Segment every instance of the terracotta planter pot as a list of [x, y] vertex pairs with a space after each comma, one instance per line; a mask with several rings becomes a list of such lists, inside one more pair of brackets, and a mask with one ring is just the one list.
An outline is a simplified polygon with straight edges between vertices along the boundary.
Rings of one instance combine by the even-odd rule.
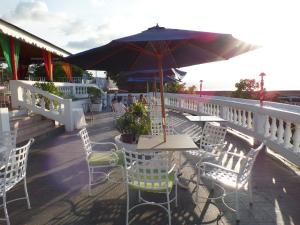
[[134, 135], [132, 134], [121, 134], [121, 139], [124, 143], [128, 143], [131, 144], [134, 142]]

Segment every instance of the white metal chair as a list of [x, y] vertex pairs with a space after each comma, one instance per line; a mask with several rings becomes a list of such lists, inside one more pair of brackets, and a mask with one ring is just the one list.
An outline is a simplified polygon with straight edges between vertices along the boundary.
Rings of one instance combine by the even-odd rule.
[[[174, 171], [175, 165], [171, 167], [171, 162], [169, 158], [168, 152], [150, 152], [144, 153], [129, 151], [123, 149], [125, 165], [126, 177], [127, 204], [126, 221], [126, 225], [130, 224], [129, 223], [129, 213], [137, 207], [147, 205], [154, 205], [158, 206], [162, 208], [168, 213], [168, 217], [169, 225], [171, 225], [171, 214], [170, 203], [175, 201], [177, 207], [177, 185], [176, 174]], [[146, 200], [142, 195], [142, 192], [148, 192], [164, 194], [166, 195], [166, 201], [162, 202], [155, 202]], [[131, 207], [130, 206], [130, 193], [129, 189], [133, 189], [138, 190], [139, 195], [139, 203]], [[172, 198], [170, 197], [173, 186], [175, 186], [175, 196]]]
[[[103, 182], [107, 179], [109, 179], [109, 172], [102, 171], [103, 170], [120, 165], [123, 157], [122, 152], [118, 151], [117, 144], [110, 142], [91, 142], [86, 128], [84, 128], [78, 132], [81, 138], [86, 157], [88, 167], [89, 177], [89, 195], [91, 195], [91, 190], [92, 186]], [[111, 146], [113, 148], [109, 151], [103, 151], [103, 149], [98, 149], [96, 150], [95, 146], [100, 146], [98, 145]], [[98, 181], [94, 179], [94, 174], [102, 175], [102, 179], [98, 180]]]
[[[258, 154], [265, 144], [263, 142], [260, 146], [255, 149], [251, 149], [245, 156], [230, 152], [225, 152], [221, 160], [216, 163], [206, 162], [201, 162], [198, 166], [198, 176], [211, 180], [214, 183], [218, 183], [222, 187], [224, 192], [221, 196], [212, 198], [210, 199], [214, 199], [221, 198], [225, 206], [232, 210], [236, 212], [236, 220], [239, 221], [240, 220], [239, 209], [239, 191], [247, 186], [248, 192], [249, 202], [251, 206], [253, 202], [252, 196], [251, 177], [252, 173], [251, 172], [256, 159]], [[235, 194], [235, 210], [226, 203], [224, 198], [230, 194]], [[231, 157], [236, 163], [235, 168], [229, 168], [223, 163]], [[228, 187], [234, 189], [234, 191], [226, 194], [225, 187]], [[199, 186], [197, 186], [197, 199]]]
[[[1, 220], [5, 220], [7, 225], [11, 224], [10, 223], [9, 217], [7, 209], [7, 205], [11, 202], [18, 201], [16, 200], [26, 199], [28, 208], [31, 209], [29, 197], [27, 189], [26, 177], [27, 161], [29, 148], [34, 141], [34, 139], [30, 139], [27, 144], [21, 147], [16, 148], [16, 147], [10, 149], [5, 165], [0, 171], [0, 194], [3, 200], [3, 205], [1, 205], [4, 209], [5, 218], [1, 218]], [[25, 197], [21, 198], [14, 199], [7, 202], [7, 192], [17, 185], [22, 180], [24, 181], [24, 185]]]
[[225, 146], [225, 137], [227, 132], [227, 128], [225, 127], [220, 126], [216, 126], [210, 123], [206, 123], [203, 129], [202, 133], [200, 137], [200, 145], [198, 150], [196, 150], [186, 151], [190, 154], [196, 157], [201, 161], [205, 158], [212, 157], [218, 157], [220, 153], [221, 153]]

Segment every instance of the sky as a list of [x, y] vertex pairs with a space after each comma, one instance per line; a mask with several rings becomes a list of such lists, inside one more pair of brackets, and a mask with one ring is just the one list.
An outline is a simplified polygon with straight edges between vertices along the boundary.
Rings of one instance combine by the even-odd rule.
[[261, 48], [229, 60], [182, 68], [187, 74], [183, 81], [189, 86], [196, 85], [199, 89], [199, 81], [203, 79], [203, 90], [233, 90], [235, 83], [242, 79], [260, 79], [259, 75], [262, 71], [266, 74], [264, 87], [268, 90], [300, 90], [300, 41], [300, 31], [299, 27], [300, 15], [298, 11], [300, 3], [295, 0], [167, 0], [38, 0], [0, 0], [1, 4], [0, 11], [0, 17], [70, 52], [75, 53], [105, 44], [114, 39], [138, 33], [157, 24], [164, 27], [169, 28], [226, 33], [230, 33], [235, 37], [247, 42], [260, 45]]

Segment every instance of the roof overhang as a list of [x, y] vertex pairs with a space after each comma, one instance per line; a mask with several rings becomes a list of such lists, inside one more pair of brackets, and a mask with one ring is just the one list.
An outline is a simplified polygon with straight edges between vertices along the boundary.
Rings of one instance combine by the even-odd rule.
[[[41, 50], [43, 49], [52, 53], [55, 57], [55, 58], [66, 57], [70, 55], [71, 55], [71, 53], [57, 46], [26, 31], [16, 26], [1, 19], [0, 20], [0, 32], [5, 34], [6, 35], [11, 36], [17, 39], [21, 42], [21, 54], [24, 54], [28, 59], [29, 57], [31, 62], [35, 61], [39, 61], [42, 60], [42, 55]], [[3, 54], [1, 50], [0, 52], [0, 60], [2, 59], [3, 61]]]

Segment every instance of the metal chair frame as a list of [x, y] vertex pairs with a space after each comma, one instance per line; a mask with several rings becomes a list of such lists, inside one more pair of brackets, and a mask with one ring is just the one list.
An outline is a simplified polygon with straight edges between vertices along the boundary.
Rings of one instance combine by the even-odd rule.
[[[8, 216], [7, 205], [8, 204], [15, 201], [20, 200], [26, 199], [28, 208], [29, 209], [31, 208], [30, 203], [29, 197], [27, 189], [26, 176], [27, 165], [28, 153], [30, 147], [34, 141], [34, 139], [30, 139], [27, 144], [23, 146], [18, 148], [14, 147], [10, 149], [8, 156], [6, 160], [5, 166], [0, 169], [0, 195], [3, 199], [3, 203], [0, 207], [3, 207], [4, 209], [5, 218], [1, 218], [0, 220], [5, 220], [7, 225], [10, 225], [9, 214]], [[7, 192], [17, 185], [17, 184], [23, 180], [24, 181], [24, 185], [25, 197], [13, 199], [7, 202]]]
[[[220, 160], [216, 163], [208, 162], [203, 162], [198, 165], [198, 177], [205, 178], [212, 181], [213, 188], [215, 183], [223, 189], [223, 194], [218, 197], [207, 198], [210, 199], [221, 199], [225, 206], [236, 213], [236, 220], [239, 221], [240, 220], [239, 205], [239, 191], [247, 187], [248, 191], [249, 204], [252, 205], [253, 203], [253, 198], [251, 182], [252, 169], [258, 154], [263, 149], [264, 143], [263, 143], [255, 149], [251, 149], [246, 156], [230, 152], [226, 152], [222, 155]], [[223, 165], [224, 157], [232, 157], [236, 161], [240, 168], [237, 170], [227, 167]], [[225, 201], [225, 197], [231, 194], [235, 194], [235, 209], [229, 206]], [[227, 187], [235, 190], [232, 192], [226, 193], [225, 187]], [[198, 199], [198, 191], [199, 187], [197, 184], [197, 190], [196, 194]]]
[[[81, 138], [83, 146], [83, 148], [85, 152], [86, 160], [88, 168], [89, 176], [89, 195], [92, 195], [92, 186], [103, 182], [108, 179], [109, 179], [110, 173], [110, 172], [97, 171], [101, 169], [106, 169], [109, 167], [114, 167], [118, 166], [118, 156], [116, 152], [118, 148], [116, 144], [111, 142], [92, 142], [89, 137], [88, 132], [86, 128], [84, 128], [80, 130], [78, 134]], [[113, 149], [109, 151], [105, 151], [105, 152], [115, 154], [116, 158], [116, 159], [111, 161], [107, 164], [103, 165], [99, 165], [95, 166], [90, 164], [89, 159], [92, 153], [96, 152], [94, 147], [98, 145], [108, 145], [113, 147]], [[99, 174], [103, 176], [100, 180], [95, 182], [94, 179], [94, 174]]]
[[[177, 177], [175, 171], [174, 174], [175, 196], [172, 199], [171, 196], [172, 186], [170, 189], [169, 184], [170, 180], [169, 179], [170, 174], [174, 171], [175, 165], [171, 167], [171, 163], [168, 152], [149, 152], [145, 153], [137, 152], [130, 151], [123, 149], [125, 165], [126, 183], [127, 200], [126, 225], [130, 224], [129, 223], [129, 213], [136, 208], [142, 206], [149, 205], [153, 205], [158, 206], [165, 210], [168, 214], [169, 225], [171, 225], [171, 214], [170, 203], [175, 202], [176, 206], [178, 205], [177, 200]], [[142, 195], [142, 191], [155, 193], [166, 194], [166, 201], [162, 202], [155, 202], [146, 200]], [[133, 184], [138, 191], [138, 197], [139, 203], [131, 207], [130, 206], [130, 189]]]

